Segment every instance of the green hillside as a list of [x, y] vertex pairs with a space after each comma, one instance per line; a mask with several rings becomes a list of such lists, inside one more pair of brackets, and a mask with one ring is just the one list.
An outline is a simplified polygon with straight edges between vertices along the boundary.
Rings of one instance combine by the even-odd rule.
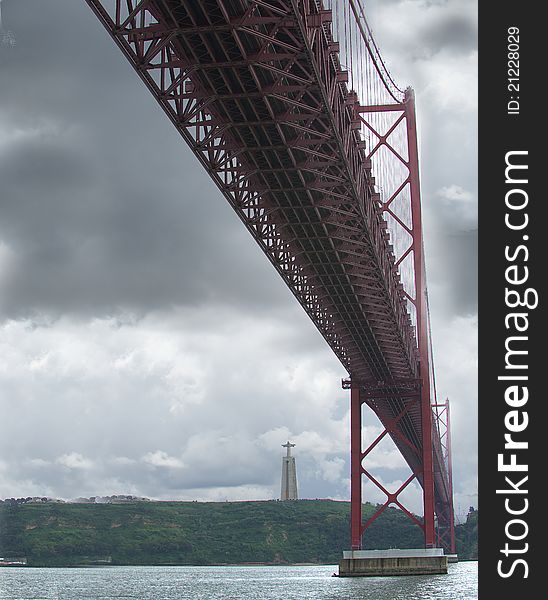
[[465, 523], [456, 526], [455, 531], [457, 553], [462, 560], [477, 560], [478, 556], [478, 511], [471, 507]]
[[[199, 565], [234, 563], [337, 563], [343, 549], [349, 549], [349, 503], [327, 500], [205, 503], [191, 502], [141, 502], [118, 504], [87, 504], [31, 503], [16, 505], [0, 504], [0, 557], [25, 556], [29, 565], [44, 566], [87, 564], [105, 561], [118, 565], [165, 564]], [[400, 511], [388, 508], [363, 538], [367, 548], [421, 547], [421, 530]], [[470, 546], [478, 542], [460, 535], [461, 544]], [[364, 507], [364, 519], [375, 510], [367, 503]]]

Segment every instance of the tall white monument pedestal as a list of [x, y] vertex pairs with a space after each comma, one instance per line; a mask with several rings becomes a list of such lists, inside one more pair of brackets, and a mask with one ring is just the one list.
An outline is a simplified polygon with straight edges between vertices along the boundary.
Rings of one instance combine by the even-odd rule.
[[289, 442], [281, 446], [287, 449], [287, 454], [282, 459], [281, 497], [281, 500], [298, 500], [298, 495], [295, 458], [291, 454], [291, 448], [296, 445]]

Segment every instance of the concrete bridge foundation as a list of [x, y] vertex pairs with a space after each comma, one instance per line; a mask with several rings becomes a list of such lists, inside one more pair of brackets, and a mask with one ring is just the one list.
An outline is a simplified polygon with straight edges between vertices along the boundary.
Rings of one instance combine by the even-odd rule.
[[371, 577], [386, 576], [440, 574], [447, 574], [448, 559], [441, 548], [431, 549], [398, 549], [362, 551], [364, 550], [344, 551], [342, 559], [339, 564], [339, 577]]

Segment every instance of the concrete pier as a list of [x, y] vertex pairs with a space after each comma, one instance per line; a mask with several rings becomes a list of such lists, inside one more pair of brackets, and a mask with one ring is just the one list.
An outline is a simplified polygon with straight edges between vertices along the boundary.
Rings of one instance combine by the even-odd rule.
[[343, 557], [339, 564], [339, 577], [368, 577], [409, 575], [446, 574], [448, 561], [441, 548], [432, 549], [399, 549], [363, 551], [359, 550], [343, 552]]

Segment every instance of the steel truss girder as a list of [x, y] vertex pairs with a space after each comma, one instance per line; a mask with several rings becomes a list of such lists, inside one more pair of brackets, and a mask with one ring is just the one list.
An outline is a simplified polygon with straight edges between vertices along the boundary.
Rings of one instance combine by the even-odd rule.
[[[189, 3], [164, 1], [116, 2], [117, 17], [109, 16], [98, 0], [87, 0], [126, 55], [290, 287], [316, 324], [347, 368], [353, 372], [414, 370], [416, 362], [415, 342], [401, 297], [396, 273], [384, 248], [380, 212], [363, 200], [370, 195], [367, 164], [362, 151], [356, 150], [349, 111], [344, 107], [346, 88], [338, 80], [339, 69], [332, 62], [327, 39], [308, 17], [305, 10], [315, 13], [313, 5], [296, 7], [280, 4], [217, 2], [218, 7], [225, 16], [225, 23], [199, 23]], [[352, 228], [368, 232], [358, 244], [348, 239], [348, 252], [377, 262], [377, 282], [384, 290], [384, 299], [355, 293], [344, 270], [338, 279], [344, 297], [356, 306], [351, 323], [347, 315], [329, 314], [319, 306], [310, 304], [317, 296], [303, 273], [304, 258], [299, 235], [288, 233], [295, 227], [291, 214], [262, 213], [285, 197], [283, 204], [307, 203], [316, 214], [315, 236], [323, 229], [326, 248], [338, 262], [344, 250], [326, 229], [332, 224]], [[346, 335], [344, 348], [340, 343], [342, 332], [363, 328], [383, 303], [391, 307], [385, 315], [400, 341], [398, 360], [382, 353], [374, 332]], [[260, 118], [236, 122], [223, 108], [222, 102], [230, 102], [233, 110], [250, 93], [262, 96], [264, 108]], [[212, 52], [212, 45], [228, 28], [232, 40], [231, 52], [238, 47], [239, 58]], [[238, 86], [207, 88], [207, 81], [218, 69], [220, 82], [228, 86], [223, 72], [230, 68], [241, 79]], [[255, 137], [254, 129], [271, 127], [281, 143], [267, 144]], [[253, 167], [248, 163], [252, 148], [264, 154], [267, 162]], [[314, 172], [300, 166], [303, 162], [295, 153], [308, 155], [308, 160], [316, 160]], [[247, 192], [257, 192], [244, 213], [240, 208]], [[202, 41], [189, 50], [184, 38], [191, 35]], [[240, 129], [252, 134], [245, 142], [238, 140]], [[247, 8], [238, 15], [230, 14], [236, 5]], [[287, 155], [281, 163], [275, 153]], [[316, 263], [307, 251], [308, 262]], [[352, 210], [340, 211], [344, 204]], [[271, 103], [279, 102], [281, 111]], [[325, 79], [317, 79], [320, 70]], [[271, 78], [264, 82], [267, 71]]]
[[[409, 297], [419, 309], [419, 301], [403, 288], [398, 271], [399, 264], [390, 245], [383, 213], [391, 214], [391, 201], [381, 205], [371, 170], [371, 155], [384, 145], [402, 162], [406, 161], [388, 141], [389, 133], [379, 131], [381, 142], [367, 153], [360, 132], [355, 126], [360, 107], [346, 86], [347, 74], [341, 68], [329, 25], [331, 15], [313, 0], [110, 0], [110, 13], [102, 0], [86, 0], [291, 290], [350, 374], [357, 379], [425, 378], [420, 326], [418, 343], [405, 301]], [[422, 416], [411, 410], [401, 419], [409, 442], [417, 448], [431, 448], [430, 426], [423, 427], [430, 413], [423, 408]], [[403, 110], [410, 131], [413, 114], [408, 103], [373, 110]], [[422, 239], [419, 219], [412, 226], [415, 262]], [[406, 461], [413, 463], [408, 444], [399, 441]], [[408, 183], [418, 187], [418, 166], [409, 168], [417, 177]], [[372, 402], [376, 410], [382, 411], [382, 403]], [[356, 283], [357, 268], [363, 281]]]

